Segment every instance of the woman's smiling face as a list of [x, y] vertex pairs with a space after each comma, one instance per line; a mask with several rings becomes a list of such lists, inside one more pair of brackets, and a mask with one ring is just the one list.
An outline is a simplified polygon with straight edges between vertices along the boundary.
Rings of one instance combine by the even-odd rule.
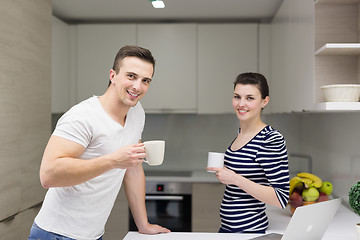
[[240, 121], [244, 121], [256, 118], [260, 118], [261, 113], [262, 109], [268, 104], [269, 98], [262, 99], [261, 93], [256, 85], [248, 84], [237, 84], [234, 90], [232, 105], [234, 109], [236, 114]]

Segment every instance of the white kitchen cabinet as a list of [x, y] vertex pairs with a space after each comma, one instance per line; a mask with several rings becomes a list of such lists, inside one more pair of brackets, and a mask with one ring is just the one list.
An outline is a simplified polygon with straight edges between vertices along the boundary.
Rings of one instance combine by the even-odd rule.
[[54, 34], [59, 36], [59, 31], [68, 31], [68, 36], [70, 43], [64, 43], [68, 39], [55, 38], [55, 42], [69, 45], [70, 51], [68, 52], [61, 48], [62, 44], [56, 44], [55, 50], [62, 53], [56, 59], [60, 64], [54, 66], [53, 79], [57, 82], [52, 86], [59, 92], [67, 92], [67, 94], [55, 94], [53, 101], [53, 112], [63, 112], [73, 105], [93, 95], [102, 95], [107, 88], [109, 71], [112, 66], [115, 55], [120, 47], [129, 44], [135, 44], [150, 49], [156, 60], [155, 73], [149, 90], [141, 101], [146, 113], [198, 113], [202, 114], [221, 113], [232, 113], [231, 101], [233, 88], [233, 82], [239, 73], [249, 71], [258, 71], [259, 67], [258, 35], [259, 29], [259, 24], [198, 24], [194, 23], [156, 24], [133, 24], [80, 24], [71, 26], [64, 30], [64, 26], [58, 25]]
[[192, 190], [192, 232], [218, 232], [220, 225], [220, 207], [223, 195], [225, 189], [225, 185], [218, 183], [193, 183]]
[[70, 66], [71, 68], [70, 59], [70, 26], [64, 22], [53, 16], [52, 19], [52, 47], [51, 62], [52, 66], [51, 77], [51, 113], [63, 113], [67, 111], [71, 106], [71, 83]]
[[253, 71], [258, 71], [258, 24], [198, 24], [197, 64], [198, 70], [197, 74], [198, 78], [197, 96], [197, 111], [201, 114], [206, 114], [233, 113], [232, 104], [231, 104], [233, 92], [233, 83], [239, 73]]
[[360, 83], [358, 74], [359, 68], [358, 60], [359, 52], [358, 31], [359, 21], [358, 16], [360, 0], [320, 0], [316, 1], [310, 0], [299, 1], [293, 0], [284, 0], [272, 22], [271, 27], [271, 88], [272, 112], [331, 111], [349, 111], [360, 110], [360, 103], [337, 103], [325, 102], [321, 86], [331, 84]]
[[156, 62], [155, 72], [149, 90], [141, 101], [144, 108], [147, 113], [155, 112], [156, 113], [162, 112], [175, 113], [196, 113], [196, 98], [197, 90], [196, 67], [196, 24], [137, 24], [137, 41], [138, 45], [149, 49], [154, 55]]
[[356, 110], [360, 110], [360, 102], [338, 103], [332, 103], [328, 102], [324, 103], [324, 96], [320, 89], [321, 85], [351, 83], [358, 84], [360, 80], [359, 71], [359, 57], [360, 53], [359, 32], [359, 0], [352, 0], [348, 1], [338, 0], [318, 0], [315, 5], [315, 69], [314, 89], [316, 108], [319, 111], [339, 111], [344, 110], [349, 111]]
[[271, 70], [270, 91], [270, 98], [271, 112], [276, 113], [308, 110], [313, 108], [314, 97], [313, 94], [313, 72], [314, 60], [313, 56], [314, 50], [314, 35], [313, 31], [314, 15], [314, 0], [308, 0], [300, 1], [294, 0], [284, 0], [273, 20], [271, 24], [271, 55], [270, 66]]
[[75, 64], [76, 68], [76, 72], [74, 72], [76, 81], [76, 87], [77, 103], [94, 95], [101, 95], [106, 91], [109, 80], [109, 72], [112, 67], [116, 55], [119, 49], [125, 45], [136, 45], [136, 24], [80, 24], [75, 26], [76, 42], [76, 59]]

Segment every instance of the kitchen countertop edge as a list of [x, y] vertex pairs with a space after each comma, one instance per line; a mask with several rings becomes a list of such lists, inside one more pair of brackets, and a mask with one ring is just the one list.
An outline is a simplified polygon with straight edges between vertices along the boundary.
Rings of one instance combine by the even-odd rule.
[[205, 170], [203, 171], [192, 171], [190, 176], [146, 176], [146, 171], [145, 174], [146, 181], [162, 181], [183, 182], [202, 183], [218, 183], [220, 184], [214, 173], [210, 173]]

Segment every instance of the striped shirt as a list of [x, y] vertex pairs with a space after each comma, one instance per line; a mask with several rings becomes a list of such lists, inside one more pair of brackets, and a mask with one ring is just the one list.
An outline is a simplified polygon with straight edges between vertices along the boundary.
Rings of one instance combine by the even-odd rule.
[[[233, 171], [256, 183], [274, 188], [277, 197], [282, 207], [285, 208], [287, 204], [289, 196], [289, 175], [287, 153], [286, 145], [284, 137], [276, 130], [269, 126], [265, 126], [256, 136], [240, 149], [232, 151], [231, 146], [226, 150], [224, 166]], [[226, 187], [220, 209], [221, 224], [221, 228], [227, 231], [232, 232], [250, 233], [253, 232], [265, 232], [268, 226], [268, 219], [265, 212], [265, 204], [250, 195], [237, 186], [233, 185], [226, 185]]]

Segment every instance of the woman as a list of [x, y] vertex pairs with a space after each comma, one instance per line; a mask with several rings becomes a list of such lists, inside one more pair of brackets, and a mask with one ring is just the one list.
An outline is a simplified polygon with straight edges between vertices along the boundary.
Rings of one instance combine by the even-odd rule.
[[225, 152], [224, 168], [208, 168], [206, 169], [216, 171], [216, 176], [222, 184], [226, 184], [226, 187], [220, 209], [221, 225], [219, 232], [258, 233], [264, 233], [268, 225], [268, 219], [265, 212], [265, 204], [270, 204], [282, 208], [286, 207], [289, 196], [289, 176], [286, 145], [284, 137], [276, 130], [262, 121], [261, 116], [262, 109], [269, 103], [269, 90], [267, 82], [263, 75], [256, 73], [243, 73], [239, 75], [234, 83], [234, 91], [232, 104], [240, 123], [240, 128], [237, 136]]

